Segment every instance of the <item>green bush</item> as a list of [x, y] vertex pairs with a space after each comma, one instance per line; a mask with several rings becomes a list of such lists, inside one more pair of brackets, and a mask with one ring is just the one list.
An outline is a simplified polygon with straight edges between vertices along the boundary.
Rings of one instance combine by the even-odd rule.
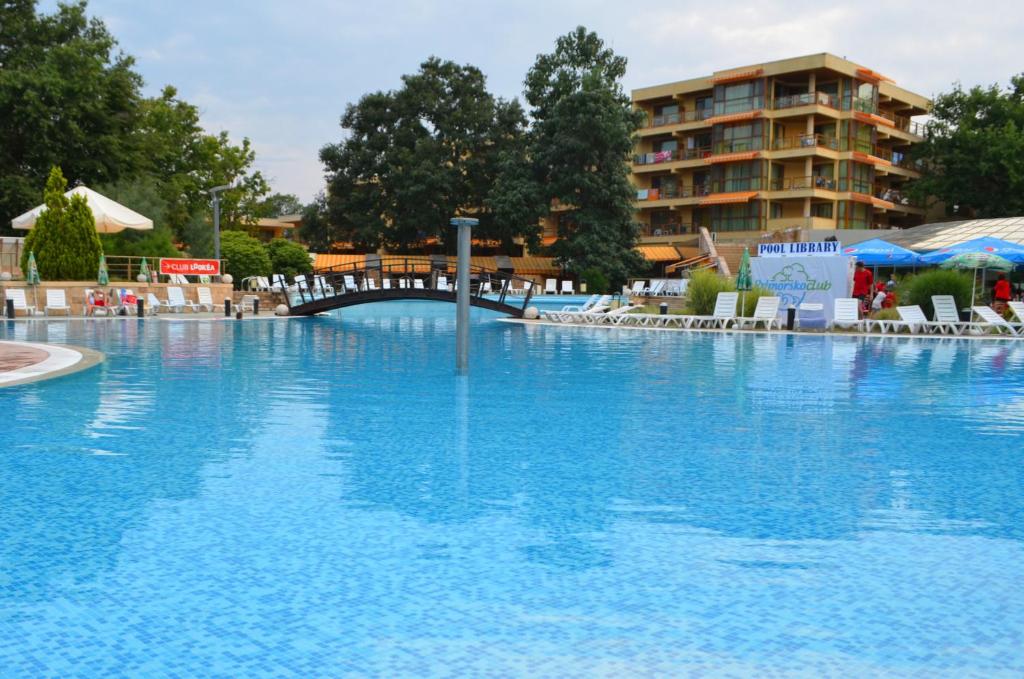
[[243, 279], [252, 276], [269, 276], [271, 272], [271, 261], [266, 249], [259, 240], [241, 231], [229, 230], [221, 233], [221, 247], [222, 257], [227, 259], [226, 270], [233, 277], [235, 286], [239, 287]]
[[586, 284], [588, 293], [595, 294], [604, 294], [608, 293], [609, 283], [608, 279], [599, 269], [591, 267], [581, 272], [580, 277]]
[[271, 263], [272, 272], [282, 274], [290, 281], [295, 275], [308, 273], [312, 272], [312, 264], [308, 252], [300, 245], [292, 241], [279, 238], [272, 240], [265, 246]]
[[735, 284], [731, 281], [710, 270], [698, 270], [691, 274], [687, 288], [687, 313], [699, 315], [709, 315], [713, 313], [718, 293], [731, 291], [735, 289]]
[[954, 295], [958, 310], [972, 305], [971, 295], [972, 285], [971, 275], [952, 270], [937, 269], [918, 274], [905, 282], [901, 289], [899, 297], [907, 304], [920, 306], [928, 318], [934, 318], [934, 313], [931, 299], [932, 295]]
[[884, 308], [874, 312], [869, 315], [870, 319], [875, 320], [883, 320], [890, 321], [901, 320], [897, 308]]
[[66, 181], [59, 167], [53, 167], [44, 190], [44, 201], [46, 208], [37, 220], [25, 240], [21, 266], [23, 271], [27, 271], [28, 253], [34, 252], [40, 277], [44, 281], [74, 280], [78, 281], [93, 280], [97, 277], [99, 261], [102, 250], [93, 215], [84, 197], [76, 195], [69, 200], [64, 194], [66, 190]]

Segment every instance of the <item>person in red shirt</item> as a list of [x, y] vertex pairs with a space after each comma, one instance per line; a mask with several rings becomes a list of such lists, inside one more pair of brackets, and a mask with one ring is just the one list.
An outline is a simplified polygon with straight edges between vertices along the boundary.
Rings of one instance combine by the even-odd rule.
[[1011, 299], [1011, 287], [1009, 282], [1003, 273], [999, 273], [993, 289], [993, 308], [997, 313], [1001, 314], [1005, 313], [1007, 304]]
[[873, 285], [873, 276], [870, 270], [865, 267], [863, 262], [857, 262], [854, 276], [852, 296], [859, 300], [862, 313], [867, 312]]

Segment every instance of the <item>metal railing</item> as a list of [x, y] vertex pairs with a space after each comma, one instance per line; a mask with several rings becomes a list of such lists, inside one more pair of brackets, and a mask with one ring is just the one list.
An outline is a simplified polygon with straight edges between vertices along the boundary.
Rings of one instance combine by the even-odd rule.
[[696, 226], [691, 224], [679, 223], [664, 223], [666, 224], [651, 225], [641, 224], [639, 230], [640, 236], [652, 237], [684, 235], [696, 233]]
[[717, 155], [719, 154], [736, 153], [763, 150], [765, 145], [764, 137], [758, 136], [756, 137], [749, 137], [717, 142], [713, 148], [713, 154]]
[[755, 96], [724, 100], [714, 102], [714, 107], [713, 111], [715, 116], [746, 112], [765, 108], [765, 97], [761, 95]]
[[[165, 280], [169, 277], [159, 275], [159, 267], [160, 257], [124, 256], [113, 255], [105, 257], [110, 281], [127, 281], [134, 282], [141, 271], [141, 263], [145, 258], [154, 281]], [[226, 259], [221, 259], [221, 271], [225, 272]]]
[[701, 147], [699, 148], [685, 148], [670, 150], [644, 153], [634, 156], [633, 161], [635, 165], [650, 165], [685, 160], [701, 159], [706, 157], [711, 154], [711, 147]]
[[776, 97], [773, 103], [773, 109], [779, 110], [801, 106], [812, 105], [823, 105], [834, 109], [838, 109], [837, 98], [833, 95], [819, 91]]
[[699, 109], [689, 110], [666, 114], [654, 115], [650, 117], [647, 126], [649, 128], [654, 128], [677, 124], [684, 122], [693, 122], [706, 119], [714, 115], [713, 110], [709, 108], [701, 108]]
[[773, 141], [772, 149], [777, 150], [787, 150], [799, 148], [814, 148], [818, 147], [827, 148], [833, 150], [839, 150], [840, 144], [840, 140], [833, 136], [817, 133], [788, 137], [778, 138]]
[[[455, 267], [445, 262], [433, 261], [425, 257], [387, 257], [360, 263], [319, 269], [313, 273], [298, 276], [290, 283], [275, 277], [272, 283], [275, 288], [284, 290], [286, 303], [292, 310], [318, 301], [324, 308], [332, 308], [331, 302], [348, 295], [360, 295], [368, 302], [375, 298], [386, 299], [420, 296], [428, 296], [428, 291], [435, 293], [432, 297], [444, 299], [455, 292]], [[486, 298], [488, 303], [511, 307], [520, 315], [524, 313], [535, 290], [534, 280], [506, 272], [471, 265], [470, 299]]]
[[834, 191], [836, 186], [835, 180], [829, 177], [819, 176], [803, 176], [801, 177], [792, 177], [774, 178], [769, 183], [770, 190], [775, 191], [791, 191], [815, 189]]

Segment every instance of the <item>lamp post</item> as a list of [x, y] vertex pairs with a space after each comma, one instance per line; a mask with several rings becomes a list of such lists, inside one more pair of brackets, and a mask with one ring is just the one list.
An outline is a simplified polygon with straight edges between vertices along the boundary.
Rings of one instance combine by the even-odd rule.
[[213, 205], [214, 241], [214, 249], [215, 259], [220, 260], [220, 199], [219, 194], [224, 191], [232, 188], [230, 184], [215, 187], [209, 190], [212, 197]]
[[456, 318], [456, 373], [460, 375], [468, 374], [469, 315], [470, 299], [470, 269], [471, 229], [479, 223], [479, 219], [459, 217], [450, 219], [451, 226], [458, 228], [457, 265], [456, 278], [457, 293], [456, 298], [457, 311]]

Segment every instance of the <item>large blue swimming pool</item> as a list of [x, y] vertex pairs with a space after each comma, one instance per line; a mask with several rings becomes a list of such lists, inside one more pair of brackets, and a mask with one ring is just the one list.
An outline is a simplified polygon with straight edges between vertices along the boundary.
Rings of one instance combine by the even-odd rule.
[[76, 343], [107, 352], [103, 366], [54, 381], [0, 390], [0, 677], [141, 676], [531, 676], [1020, 676], [1024, 658], [1024, 343], [523, 327], [475, 312], [469, 380], [453, 377], [454, 307], [426, 302], [350, 308], [339, 316], [296, 321], [206, 322], [112, 320], [5, 324], [0, 337]]

